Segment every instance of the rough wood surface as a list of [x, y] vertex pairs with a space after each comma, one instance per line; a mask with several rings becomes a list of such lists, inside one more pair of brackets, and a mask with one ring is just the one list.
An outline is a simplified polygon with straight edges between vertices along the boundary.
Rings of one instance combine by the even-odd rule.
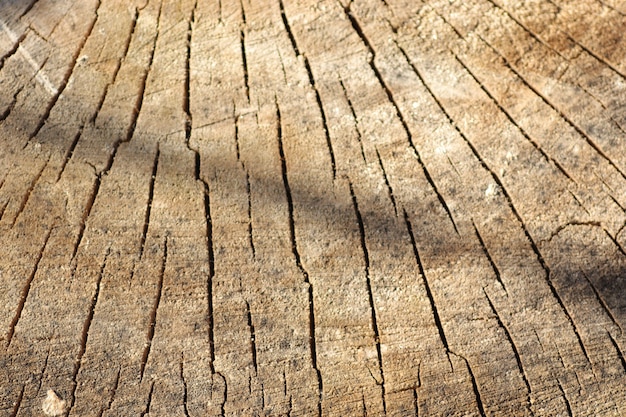
[[617, 0], [137, 0], [0, 0], [0, 416], [317, 416], [626, 416], [626, 133], [626, 2]]

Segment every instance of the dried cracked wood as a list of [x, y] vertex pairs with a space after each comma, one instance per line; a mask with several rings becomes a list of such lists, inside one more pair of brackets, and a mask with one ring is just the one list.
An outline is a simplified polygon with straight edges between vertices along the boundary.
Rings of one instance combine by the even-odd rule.
[[626, 415], [626, 298], [626, 39], [626, 4], [617, 0], [323, 1], [85, 0], [1, 0], [0, 5], [0, 225], [0, 416], [143, 416], [268, 415], [478, 415], [597, 416]]

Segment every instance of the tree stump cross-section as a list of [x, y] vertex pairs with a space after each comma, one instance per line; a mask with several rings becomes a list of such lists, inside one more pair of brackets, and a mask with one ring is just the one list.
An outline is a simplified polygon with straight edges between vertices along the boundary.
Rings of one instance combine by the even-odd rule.
[[0, 416], [596, 416], [626, 416], [626, 81], [626, 3], [619, 0], [130, 0], [0, 0]]

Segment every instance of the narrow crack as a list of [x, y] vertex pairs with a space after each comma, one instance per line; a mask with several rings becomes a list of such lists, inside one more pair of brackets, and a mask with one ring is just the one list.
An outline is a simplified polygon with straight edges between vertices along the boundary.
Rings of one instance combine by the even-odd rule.
[[247, 324], [249, 329], [250, 335], [250, 349], [252, 357], [252, 360], [255, 372], [255, 375], [258, 375], [257, 351], [255, 336], [255, 328], [252, 319], [251, 310], [250, 305], [248, 301], [246, 301], [246, 306]]
[[362, 415], [363, 417], [367, 417], [368, 416], [367, 407], [365, 400], [364, 394], [362, 391], [361, 396], [361, 401]]
[[[438, 330], [439, 336], [445, 350], [447, 354], [451, 353], [449, 347], [435, 301], [421, 261], [414, 234], [412, 225], [409, 219], [407, 212], [403, 209], [405, 224], [408, 232], [419, 273], [422, 279], [422, 282], [431, 307], [435, 324]], [[450, 366], [452, 370], [452, 364], [450, 361]]]
[[144, 417], [148, 414], [150, 413], [150, 408], [153, 394], [154, 390], [155, 381], [152, 381], [150, 385], [150, 389], [148, 395], [145, 408], [144, 409], [140, 414], [140, 417]]
[[253, 233], [252, 210], [252, 204], [251, 187], [249, 175], [248, 170], [244, 167], [246, 178], [246, 189], [248, 205], [247, 207], [248, 223], [248, 237], [250, 246], [252, 251], [252, 256], [254, 260], [256, 257], [256, 252], [254, 242]]
[[264, 410], [266, 406], [266, 401], [265, 399], [266, 395], [264, 385], [261, 381], [260, 385], [261, 389], [261, 410]]
[[339, 81], [353, 118], [354, 119], [355, 129], [357, 136], [357, 140], [358, 140], [362, 158], [367, 165], [367, 159], [365, 153], [362, 136], [359, 128], [359, 124], [358, 120], [353, 104], [348, 95], [347, 90], [344, 84], [342, 79], [340, 77]]
[[623, 369], [626, 373], [626, 360], [622, 351], [619, 346], [617, 342], [613, 337], [610, 332], [607, 332], [607, 336], [608, 335], [611, 342], [615, 349]]
[[165, 272], [167, 262], [168, 248], [168, 237], [166, 236], [164, 240], [163, 249], [163, 258], [157, 284], [157, 292], [153, 306], [149, 318], [150, 323], [148, 329], [145, 346], [142, 356], [140, 371], [140, 381], [144, 380], [143, 379], [146, 365], [148, 361], [155, 332], [157, 315], [162, 295]]
[[22, 386], [18, 395], [18, 397], [15, 402], [10, 417], [16, 417], [20, 409], [24, 394], [25, 389], [25, 385], [22, 385]]
[[366, 242], [365, 225], [359, 208], [357, 198], [352, 183], [348, 182], [355, 215], [358, 224], [360, 236], [360, 240], [365, 266], [366, 285], [370, 307], [372, 329], [374, 333], [374, 338], [376, 347], [378, 364], [381, 380], [380, 382], [376, 381], [381, 388], [382, 394], [382, 402], [384, 414], [386, 414], [385, 381], [382, 356], [380, 336], [377, 320], [376, 308], [374, 300], [373, 291], [371, 283], [369, 253]]
[[139, 91], [137, 95], [137, 98], [132, 110], [130, 122], [125, 139], [119, 140], [113, 145], [113, 151], [110, 156], [105, 172], [109, 170], [112, 164], [120, 144], [124, 142], [130, 142], [135, 132], [139, 115], [142, 109], [147, 84], [147, 80], [153, 67], [156, 45], [159, 38], [163, 4], [163, 0], [161, 0], [158, 11], [156, 21], [155, 35], [151, 42], [150, 55], [147, 66], [141, 77]]
[[579, 226], [587, 226], [602, 227], [601, 222], [595, 221], [580, 221], [574, 220], [558, 226], [551, 234], [547, 239], [541, 241], [540, 243], [550, 242], [564, 230], [570, 227]]
[[467, 359], [459, 354], [452, 352], [449, 353], [461, 359], [465, 362], [466, 367], [470, 377], [470, 379], [475, 397], [478, 409], [481, 417], [486, 417], [486, 414], [477, 381], [472, 369]]
[[110, 252], [110, 248], [108, 248], [103, 259], [95, 286], [94, 293], [91, 300], [91, 303], [87, 317], [83, 325], [80, 348], [76, 359], [71, 379], [72, 383], [71, 400], [68, 412], [68, 416], [70, 414], [75, 404], [76, 398], [76, 391], [78, 387], [78, 383], [77, 378], [82, 365], [83, 356], [85, 354], [88, 341], [90, 328], [95, 314], [95, 310], [98, 302], [102, 281]]
[[415, 389], [421, 388], [422, 384], [421, 377], [422, 366], [422, 362], [421, 361], [418, 363], [417, 370], [417, 384], [415, 387]]
[[293, 399], [291, 394], [288, 399], [288, 402], [287, 417], [292, 417], [293, 407]]
[[495, 315], [496, 321], [499, 327], [503, 330], [508, 342], [512, 349], [515, 357], [518, 369], [525, 385], [527, 390], [526, 397], [526, 406], [531, 416], [534, 415], [531, 404], [531, 387], [524, 368], [522, 363], [521, 356], [514, 341], [510, 332], [507, 327], [502, 321], [493, 303], [484, 287], [483, 292], [494, 315]]
[[[563, 370], [566, 370], [570, 367], [566, 365], [561, 352], [558, 346], [557, 341], [551, 340], [550, 341], [555, 348], [558, 355], [559, 362]], [[577, 371], [573, 370], [572, 372], [575, 378], [576, 382], [576, 395], [580, 395], [583, 389], [583, 386]], [[598, 380], [597, 379], [594, 372], [594, 379]], [[558, 379], [557, 377], [557, 382], [561, 382]]]
[[296, 56], [301, 56], [309, 79], [309, 82], [314, 91], [318, 109], [319, 109], [323, 127], [331, 164], [334, 180], [336, 177], [336, 161], [335, 154], [331, 138], [330, 137], [330, 130], [328, 124], [326, 115], [320, 94], [308, 59], [306, 55], [301, 54], [285, 13], [284, 5], [282, 0], [279, 0], [279, 6], [280, 8], [282, 21], [291, 43]]
[[226, 379], [220, 372], [216, 372], [216, 376], [217, 374], [222, 380], [224, 384], [224, 389], [223, 400], [221, 404], [220, 405], [220, 416], [226, 416], [225, 409], [225, 404], [227, 403], [228, 399], [228, 388]]
[[233, 100], [233, 111], [232, 118], [234, 121], [234, 133], [235, 145], [236, 155], [237, 161], [243, 166], [244, 165], [241, 158], [240, 145], [240, 129], [239, 124], [240, 116], [237, 112], [237, 107]]
[[4, 215], [4, 213], [10, 201], [10, 199], [6, 199], [8, 200], [0, 207], [0, 221], [1, 221]]
[[62, 163], [56, 178], [56, 182], [58, 183], [67, 165], [72, 157], [79, 140], [83, 134], [84, 125], [81, 125], [78, 130], [70, 145], [70, 146], [66, 152], [65, 157]]
[[93, 125], [96, 121], [100, 112], [101, 111], [110, 88], [116, 81], [123, 62], [127, 57], [132, 38], [134, 35], [140, 10], [136, 7], [131, 22], [131, 26], [123, 47], [123, 51], [120, 58], [117, 60], [115, 69], [101, 96], [95, 111], [89, 121]]
[[239, 142], [241, 141], [239, 123], [240, 114], [237, 114], [237, 106], [233, 99], [233, 114], [232, 119], [234, 120], [235, 130], [235, 153], [237, 156], [237, 160], [243, 169], [245, 169], [245, 165], [241, 157], [241, 147]]
[[14, 94], [11, 102], [7, 108], [0, 115], [0, 122], [1, 122], [7, 119], [15, 107], [17, 103], [17, 98], [19, 94], [23, 91], [24, 87], [23, 85], [18, 87], [18, 88]]
[[597, 1], [605, 7], [613, 11], [622, 16], [626, 16], [626, 13], [623, 12], [611, 5], [604, 1], [600, 0]]
[[54, 226], [47, 231], [42, 247], [37, 255], [34, 266], [23, 287], [18, 303], [15, 314], [9, 326], [9, 329], [7, 333], [7, 338], [6, 345], [7, 351], [10, 346], [14, 335], [15, 329], [19, 321], [31, 288], [32, 283], [37, 273], [39, 265], [50, 238]]
[[[52, 27], [47, 33], [51, 34], [55, 33], [56, 29], [61, 25], [65, 18], [66, 18], [71, 14], [71, 10], [67, 7], [63, 12], [61, 18], [56, 20], [56, 21]], [[45, 40], [48, 41], [50, 40], [41, 34], [37, 34]], [[97, 7], [95, 13], [97, 17], [98, 14], [98, 9], [99, 11], [100, 2]], [[30, 28], [34, 30], [34, 29], [31, 24], [29, 26]]]
[[101, 175], [97, 175], [92, 187], [91, 193], [83, 211], [79, 225], [79, 229], [75, 243], [72, 251], [72, 255], [71, 259], [74, 260], [75, 258], [83, 238], [86, 227], [87, 220], [91, 212], [97, 195], [100, 189], [101, 183]]
[[566, 409], [569, 417], [573, 417], [573, 413], [570, 402], [560, 382], [560, 381], [557, 380], [558, 385], [560, 392], [561, 390], [562, 397], [565, 403]]
[[615, 237], [610, 234], [609, 231], [604, 228], [603, 229], [604, 231], [607, 236], [613, 243], [622, 255], [626, 256], [626, 251], [625, 249], [620, 243], [617, 239], [618, 234], [616, 232]]
[[200, 173], [201, 169], [201, 160], [200, 153], [194, 149], [188, 146], [188, 149], [192, 151], [194, 154], [194, 178], [196, 182], [200, 182], [202, 181]]
[[508, 292], [506, 287], [503, 281], [502, 282], [501, 274], [499, 270], [486, 246], [482, 237], [479, 232], [477, 226], [472, 219], [472, 224], [474, 228], [476, 236], [482, 249], [482, 250], [490, 264], [491, 267], [495, 274], [497, 280], [500, 284], [506, 295], [508, 296]]
[[[8, 50], [0, 59], [0, 70], [2, 70], [6, 61], [16, 54], [22, 43], [27, 35], [28, 31], [23, 32], [18, 38], [14, 40], [14, 46]], [[11, 31], [2, 20], [0, 20], [0, 25], [5, 32]], [[8, 37], [12, 38], [11, 36]]]
[[206, 243], [208, 255], [209, 269], [209, 274], [207, 278], [206, 288], [207, 294], [207, 322], [208, 334], [207, 334], [210, 351], [210, 367], [212, 375], [216, 373], [214, 366], [215, 358], [214, 322], [213, 311], [213, 282], [215, 275], [215, 270], [213, 237], [212, 220], [210, 206], [210, 191], [207, 183], [203, 179], [202, 184], [204, 188], [204, 204], [206, 227]]
[[622, 327], [617, 319], [614, 315], [606, 302], [588, 276], [583, 271], [582, 274], [585, 278], [593, 292], [598, 302], [601, 306], [607, 315], [618, 329], [620, 335], [624, 333]]
[[286, 398], [287, 396], [288, 389], [287, 382], [286, 370], [283, 368], [283, 389], [283, 394]]
[[569, 189], [568, 188], [568, 192], [572, 197], [578, 205], [588, 216], [592, 216], [588, 209], [587, 209], [583, 203], [575, 193]]
[[296, 56], [300, 56], [300, 52], [296, 41], [292, 31], [290, 25], [286, 16], [283, 0], [279, 0], [279, 6], [281, 14], [281, 18], [286, 31]]
[[393, 189], [390, 183], [385, 169], [380, 156], [378, 149], [376, 149], [376, 153], [377, 157], [383, 176], [387, 188], [388, 194], [388, 195], [393, 206], [395, 215], [397, 218], [398, 214], [398, 211], [396, 201], [394, 196]]
[[249, 79], [249, 75], [245, 45], [245, 39], [246, 31], [245, 33], [246, 21], [246, 17], [244, 5], [242, 0], [240, 0], [241, 17], [242, 21], [242, 27], [240, 31], [240, 44], [243, 69], [245, 93], [246, 94], [247, 102], [250, 103], [250, 94]]
[[[193, 37], [193, 30], [196, 20], [196, 14], [198, 2], [195, 1], [188, 23], [186, 43], [185, 84], [183, 100], [183, 111], [186, 115], [185, 126], [185, 145], [194, 155], [194, 179], [201, 184], [203, 195], [203, 204], [204, 212], [206, 241], [205, 242], [208, 259], [208, 264], [209, 270], [206, 282], [207, 304], [207, 341], [209, 346], [210, 364], [210, 370], [212, 375], [219, 375], [225, 381], [224, 377], [218, 372], [217, 373], [214, 366], [215, 358], [215, 348], [213, 306], [213, 282], [215, 275], [215, 269], [212, 218], [211, 214], [210, 191], [209, 185], [202, 174], [202, 162], [199, 149], [192, 147], [191, 140], [193, 125], [193, 114], [191, 110], [191, 65]], [[237, 121], [237, 116], [234, 107], [233, 116]], [[156, 168], [153, 176], [156, 175]], [[243, 14], [243, 3], [242, 6], [241, 4]]]
[[625, 207], [614, 197], [613, 193], [615, 193], [615, 190], [606, 182], [604, 178], [600, 175], [594, 171], [593, 173], [595, 177], [599, 179], [604, 186], [608, 190], [607, 194], [611, 199], [621, 210], [626, 212], [626, 207]]
[[287, 76], [287, 72], [285, 67], [285, 63], [283, 57], [281, 53], [278, 45], [276, 45], [276, 52], [278, 55], [280, 61], [281, 67], [281, 73], [282, 71], [284, 85], [288, 85], [289, 84]]
[[157, 142], [155, 157], [153, 162], [153, 166], [149, 184], [148, 199], [146, 208], [144, 216], [144, 223], [140, 242], [139, 259], [142, 259], [145, 247], [145, 244], [148, 232], [152, 206], [154, 194], [155, 183], [158, 170], [159, 159], [160, 155], [159, 143]]
[[[186, 145], [189, 149], [189, 143], [191, 135], [193, 118], [190, 108], [190, 97], [191, 93], [190, 84], [191, 73], [190, 69], [192, 37], [193, 31], [193, 26], [195, 22], [195, 14], [197, 6], [197, 0], [195, 1], [188, 23], [186, 43], [185, 75], [184, 85], [183, 106], [183, 111], [185, 115], [185, 137]], [[198, 170], [198, 163], [196, 163], [196, 180], [198, 177], [197, 168]], [[198, 156], [197, 152], [195, 156]]]
[[249, 76], [248, 67], [245, 46], [245, 30], [241, 28], [240, 35], [241, 53], [242, 59], [244, 82], [245, 93], [248, 103], [250, 103], [250, 97]]
[[186, 379], [184, 375], [184, 355], [181, 351], [180, 372], [180, 376], [183, 386], [183, 409], [185, 417], [190, 417], [190, 415], [188, 409], [188, 387]]
[[42, 385], [45, 374], [47, 370], [48, 363], [50, 356], [51, 349], [51, 345], [49, 342], [48, 347], [48, 348], [44, 362], [44, 364], [40, 373], [39, 374], [39, 379], [37, 388], [36, 392], [38, 397], [41, 390]]
[[277, 140], [281, 166], [281, 170], [283, 183], [288, 206], [289, 224], [289, 229], [292, 246], [292, 251], [297, 267], [304, 278], [304, 280], [308, 287], [309, 321], [309, 341], [312, 365], [317, 375], [319, 396], [318, 397], [318, 415], [322, 415], [321, 405], [323, 390], [323, 384], [320, 370], [317, 365], [317, 361], [315, 323], [315, 311], [313, 290], [313, 286], [309, 279], [308, 273], [302, 265], [300, 255], [298, 250], [297, 241], [295, 230], [294, 207], [291, 190], [288, 177], [286, 161], [283, 144], [282, 123], [280, 108], [276, 100], [276, 106]]
[[109, 400], [107, 404], [99, 413], [99, 417], [103, 417], [104, 413], [111, 410], [111, 407], [115, 397], [119, 384], [121, 373], [121, 365], [119, 365], [114, 384], [111, 390]]
[[45, 163], [31, 182], [29, 186], [21, 200], [20, 205], [11, 225], [11, 229], [15, 226], [20, 216], [24, 210], [37, 183], [41, 177], [45, 169], [50, 161], [50, 155]]
[[[557, 293], [558, 298], [556, 298], [561, 308], [569, 322], [576, 337], [579, 345], [587, 361], [593, 370], [593, 367], [589, 356], [581, 336], [575, 323], [569, 311], [565, 306], [561, 298]], [[549, 285], [551, 289], [554, 289], [553, 295], [556, 294], [556, 290], [550, 280]]]
[[333, 179], [337, 178], [336, 177], [336, 162], [334, 150], [330, 136], [330, 131], [329, 129], [325, 112], [319, 92], [307, 57], [303, 55], [305, 67], [309, 77], [309, 82], [314, 90], [317, 104], [321, 116], [325, 137], [330, 158], [331, 166], [333, 174]]
[[38, 2], [40, 0], [33, 0], [28, 5], [17, 19], [18, 20], [22, 20], [32, 9]]

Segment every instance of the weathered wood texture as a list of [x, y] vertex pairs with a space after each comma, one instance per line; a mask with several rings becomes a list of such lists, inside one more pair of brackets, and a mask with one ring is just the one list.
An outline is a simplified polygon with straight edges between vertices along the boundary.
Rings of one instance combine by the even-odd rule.
[[48, 389], [65, 401], [65, 416], [362, 415], [626, 416], [626, 210], [626, 3], [619, 0], [238, 0], [0, 0], [0, 416], [39, 416]]

